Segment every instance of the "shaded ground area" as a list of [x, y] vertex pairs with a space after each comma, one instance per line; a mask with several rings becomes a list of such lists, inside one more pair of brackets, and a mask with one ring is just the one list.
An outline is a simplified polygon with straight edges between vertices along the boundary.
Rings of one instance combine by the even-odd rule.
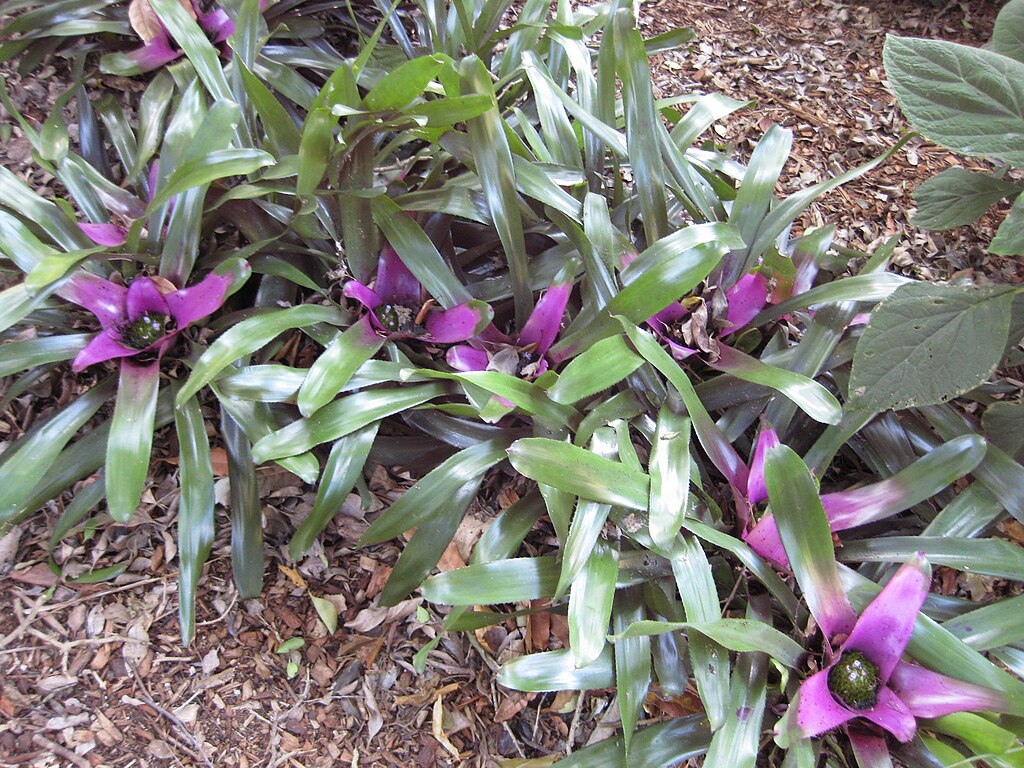
[[[562, 617], [546, 613], [473, 635], [448, 636], [429, 655], [422, 676], [414, 670], [414, 656], [438, 631], [439, 616], [417, 598], [387, 609], [375, 601], [402, 547], [398, 543], [358, 550], [354, 545], [374, 515], [413, 481], [409, 474], [377, 468], [370, 479], [370, 505], [352, 495], [310, 556], [295, 564], [286, 556], [287, 537], [312, 506], [312, 490], [282, 470], [262, 469], [267, 545], [266, 589], [258, 600], [240, 600], [231, 583], [226, 517], [199, 593], [199, 634], [192, 648], [181, 648], [176, 614], [176, 448], [170, 435], [159, 446], [143, 509], [129, 526], [101, 526], [78, 531], [53, 548], [65, 578], [58, 581], [49, 567], [48, 528], [62, 511], [54, 505], [0, 542], [0, 766], [260, 766], [538, 766], [613, 732], [619, 722], [613, 694], [525, 696], [498, 688], [491, 675], [500, 663], [526, 650], [562, 648], [567, 635]], [[827, 0], [744, 1], [664, 0], [642, 6], [644, 33], [691, 25], [698, 35], [689, 51], [659, 56], [654, 81], [661, 97], [697, 89], [757, 100], [757, 107], [736, 114], [713, 138], [745, 152], [773, 122], [794, 130], [794, 147], [783, 192], [806, 186], [871, 158], [893, 143], [905, 127], [884, 84], [880, 49], [886, 32], [980, 43], [988, 38], [999, 2], [973, 0], [937, 7], [920, 0], [857, 4]], [[838, 242], [863, 250], [905, 231], [895, 259], [898, 269], [927, 279], [969, 274], [983, 280], [1020, 281], [1021, 264], [985, 255], [993, 220], [940, 236], [909, 227], [910, 194], [920, 181], [959, 160], [918, 139], [889, 163], [823, 199], [803, 225], [836, 222]], [[459, 567], [488, 519], [527, 489], [498, 474], [444, 557], [445, 568]], [[32, 396], [17, 397], [0, 420], [0, 437], [16, 437], [64, 393], [65, 381], [36, 381]], [[51, 181], [34, 171], [18, 127], [5, 115], [0, 161], [39, 188]], [[57, 91], [46, 69], [31, 80], [8, 82], [16, 102], [40, 121]], [[696, 697], [666, 700], [654, 691], [646, 707], [651, 718], [694, 711]], [[327, 600], [338, 611], [338, 631], [330, 633], [313, 599]], [[67, 579], [114, 567], [121, 572], [99, 583], [72, 583]], [[535, 546], [545, 547], [549, 533], [541, 527], [530, 535]]]

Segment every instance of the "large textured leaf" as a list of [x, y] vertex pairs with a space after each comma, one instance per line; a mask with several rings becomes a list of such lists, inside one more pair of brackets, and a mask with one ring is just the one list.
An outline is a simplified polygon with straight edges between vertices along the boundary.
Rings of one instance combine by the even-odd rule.
[[998, 53], [945, 41], [906, 38], [888, 35], [883, 50], [883, 59], [887, 77], [901, 107], [910, 122], [931, 139], [965, 155], [994, 157], [1018, 166], [1024, 165], [1024, 63]]
[[992, 49], [997, 53], [1014, 58], [1018, 61], [1024, 62], [1024, 0], [1009, 0], [999, 13], [994, 26], [991, 44]]
[[976, 387], [987, 379], [1001, 359], [1009, 330], [1013, 289], [1005, 286], [989, 289], [921, 283], [914, 283], [899, 288], [875, 310], [855, 352], [850, 388], [853, 407], [880, 411], [941, 403]]
[[998, 228], [996, 236], [989, 245], [989, 252], [1000, 255], [1012, 256], [1024, 254], [1024, 196], [1018, 196], [1006, 218]]
[[914, 193], [913, 197], [919, 208], [912, 220], [916, 226], [939, 231], [965, 225], [976, 220], [996, 202], [1004, 198], [1019, 195], [1022, 190], [1021, 186], [987, 174], [971, 172], [961, 168], [950, 168], [925, 181]]

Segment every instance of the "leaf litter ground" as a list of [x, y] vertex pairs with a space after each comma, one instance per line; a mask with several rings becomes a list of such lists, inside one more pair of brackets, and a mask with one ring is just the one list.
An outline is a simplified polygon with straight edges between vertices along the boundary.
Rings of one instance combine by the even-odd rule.
[[[289, 534], [312, 506], [314, 493], [297, 478], [274, 468], [261, 469], [268, 554], [266, 588], [257, 600], [240, 600], [231, 583], [226, 518], [198, 594], [198, 637], [191, 648], [181, 648], [177, 624], [174, 528], [176, 449], [171, 434], [159, 444], [142, 511], [128, 526], [111, 526], [66, 539], [53, 553], [67, 578], [115, 567], [120, 574], [95, 584], [59, 582], [48, 567], [48, 528], [60, 511], [49, 508], [0, 541], [0, 766], [235, 766], [253, 768], [336, 766], [485, 766], [549, 764], [558, 755], [614, 733], [619, 720], [611, 691], [590, 692], [580, 701], [569, 695], [527, 695], [499, 689], [491, 677], [498, 664], [526, 650], [556, 649], [568, 643], [562, 617], [540, 612], [525, 623], [444, 638], [419, 676], [413, 668], [414, 654], [435, 635], [440, 618], [417, 598], [386, 609], [375, 602], [401, 550], [400, 543], [357, 549], [354, 545], [373, 518], [410, 485], [415, 472], [377, 467], [370, 480], [374, 503], [366, 513], [353, 495], [306, 559], [292, 564], [285, 553]], [[644, 34], [690, 25], [698, 35], [690, 50], [656, 57], [653, 80], [659, 97], [700, 90], [757, 100], [757, 106], [737, 114], [709, 139], [747, 151], [772, 122], [791, 128], [796, 140], [780, 194], [819, 181], [884, 151], [906, 127], [883, 83], [881, 49], [885, 32], [979, 44], [988, 39], [1000, 3], [972, 0], [936, 6], [922, 0], [859, 4], [827, 0], [789, 0], [773, 3], [733, 0], [659, 0], [640, 9]], [[835, 223], [840, 244], [868, 250], [893, 233], [903, 232], [894, 261], [897, 269], [924, 279], [973, 278], [980, 282], [1018, 283], [1024, 275], [1022, 264], [985, 254], [996, 219], [941, 235], [916, 230], [909, 223], [910, 193], [923, 180], [961, 160], [919, 139], [886, 165], [822, 199], [801, 224]], [[519, 480], [499, 474], [490, 481], [441, 563], [444, 568], [459, 567], [490, 517], [526, 491]], [[67, 395], [70, 380], [46, 380], [13, 401], [0, 420], [0, 439], [13, 439]], [[18, 108], [40, 123], [64, 86], [59, 66], [48, 65], [29, 79], [2, 72]], [[31, 166], [30, 149], [15, 122], [0, 108], [0, 161], [45, 194], [53, 180]], [[938, 568], [935, 588], [981, 601], [1003, 584]], [[650, 718], [686, 714], [700, 707], [695, 695], [669, 700], [652, 693], [645, 708]], [[330, 634], [311, 598], [326, 600], [338, 613], [338, 630]], [[550, 531], [538, 526], [527, 543], [541, 551], [550, 547]], [[277, 649], [292, 638], [302, 638], [302, 647], [283, 654]], [[1020, 544], [1024, 529], [1013, 523], [1003, 533]], [[130, 89], [135, 82], [119, 79], [106, 87]]]

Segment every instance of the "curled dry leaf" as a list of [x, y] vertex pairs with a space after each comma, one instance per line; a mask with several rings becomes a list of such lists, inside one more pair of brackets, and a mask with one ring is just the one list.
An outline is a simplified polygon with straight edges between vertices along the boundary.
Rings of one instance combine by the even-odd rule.
[[[131, 27], [144, 42], [148, 43], [155, 38], [164, 34], [162, 23], [157, 15], [147, 0], [133, 0], [129, 5], [128, 14]], [[193, 19], [197, 18], [195, 10], [189, 0], [178, 0]]]

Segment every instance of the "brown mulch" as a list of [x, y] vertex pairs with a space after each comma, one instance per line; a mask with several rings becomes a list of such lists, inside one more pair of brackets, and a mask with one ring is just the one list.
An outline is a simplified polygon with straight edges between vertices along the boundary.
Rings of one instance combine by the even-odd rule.
[[[565, 644], [564, 620], [551, 613], [479, 634], [447, 635], [428, 658], [424, 675], [414, 671], [413, 656], [439, 631], [442, 614], [416, 597], [388, 610], [375, 600], [402, 544], [358, 549], [356, 543], [372, 517], [411, 482], [408, 476], [378, 468], [369, 480], [373, 500], [368, 509], [353, 495], [311, 553], [300, 563], [289, 562], [287, 536], [312, 506], [313, 492], [297, 478], [274, 468], [261, 469], [268, 557], [265, 589], [258, 599], [240, 600], [231, 583], [227, 518], [218, 507], [220, 532], [198, 598], [199, 636], [189, 649], [181, 646], [177, 621], [174, 457], [171, 447], [157, 464], [140, 514], [128, 525], [86, 528], [63, 540], [52, 553], [65, 578], [58, 579], [48, 565], [48, 531], [62, 510], [53, 504], [0, 542], [0, 766], [233, 766], [259, 768], [334, 766], [489, 766], [540, 765], [615, 731], [618, 717], [612, 694], [526, 696], [498, 688], [491, 670], [526, 649], [555, 649]], [[758, 100], [756, 108], [740, 111], [715, 132], [714, 140], [749, 154], [753, 143], [773, 122], [794, 130], [794, 148], [781, 193], [811, 184], [866, 161], [891, 145], [906, 128], [884, 83], [880, 52], [886, 31], [979, 44], [988, 39], [999, 2], [967, 0], [936, 7], [926, 0], [888, 0], [861, 4], [831, 0], [660, 0], [642, 7], [641, 24], [645, 35], [689, 25], [698, 33], [689, 51], [658, 56], [653, 80], [661, 97], [698, 89]], [[800, 226], [836, 223], [838, 243], [869, 251], [890, 235], [902, 234], [895, 263], [900, 270], [928, 279], [964, 276], [1018, 283], [1024, 274], [1020, 263], [985, 253], [996, 218], [947, 234], [919, 232], [908, 222], [911, 190], [932, 174], [957, 162], [980, 168], [918, 138], [889, 163], [821, 200]], [[33, 166], [19, 127], [0, 111], [0, 162], [40, 189], [53, 182]], [[52, 67], [30, 79], [6, 78], [13, 99], [38, 121], [62, 86]], [[457, 568], [485, 522], [512, 498], [509, 491], [481, 501], [443, 562]], [[0, 435], [21, 433], [40, 408], [35, 398], [18, 398], [0, 418]], [[328, 599], [338, 611], [338, 631], [329, 632], [310, 598]], [[92, 585], [67, 580], [109, 566], [123, 566], [120, 576]], [[651, 697], [648, 714], [683, 714], [688, 703]], [[282, 642], [302, 637], [303, 647], [278, 654]]]

